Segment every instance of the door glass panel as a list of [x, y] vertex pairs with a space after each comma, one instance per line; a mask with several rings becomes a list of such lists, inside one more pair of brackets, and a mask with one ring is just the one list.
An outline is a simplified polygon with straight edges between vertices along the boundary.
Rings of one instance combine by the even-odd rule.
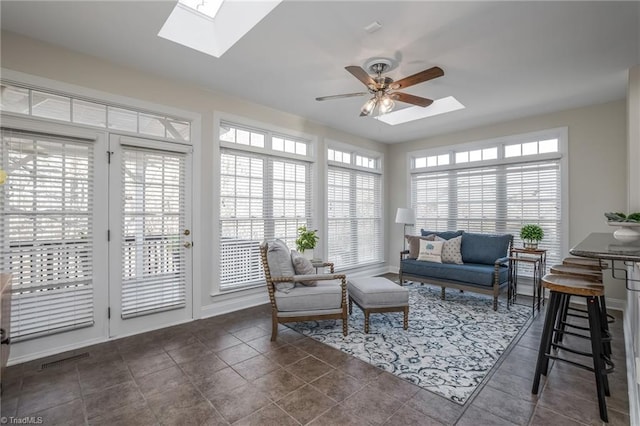
[[1, 168], [7, 171], [8, 181], [0, 187], [0, 202], [1, 220], [0, 235], [2, 270], [13, 273], [11, 339], [17, 341], [93, 325], [94, 321], [93, 288], [93, 184], [94, 178], [92, 141], [69, 140], [57, 137], [2, 129]]
[[185, 307], [186, 303], [186, 267], [184, 248], [181, 244], [181, 235], [185, 228], [185, 154], [159, 151], [146, 150], [141, 148], [123, 147], [123, 159], [121, 171], [122, 183], [123, 220], [122, 251], [122, 292], [121, 297], [122, 319]]

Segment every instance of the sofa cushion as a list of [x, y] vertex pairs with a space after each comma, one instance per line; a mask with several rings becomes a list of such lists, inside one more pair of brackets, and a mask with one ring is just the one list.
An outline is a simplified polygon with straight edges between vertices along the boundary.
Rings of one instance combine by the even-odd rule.
[[[278, 239], [269, 242], [267, 253], [267, 261], [269, 268], [270, 274], [272, 278], [279, 277], [291, 277], [295, 275], [295, 271], [293, 266], [289, 249], [285, 243]], [[295, 282], [280, 282], [275, 284], [276, 290], [282, 292], [287, 292], [295, 287]]]
[[419, 254], [420, 244], [420, 240], [427, 240], [432, 241], [435, 239], [435, 235], [432, 234], [427, 236], [421, 236], [405, 235], [408, 245], [409, 254], [408, 258], [416, 259]]
[[464, 264], [473, 263], [493, 265], [496, 259], [508, 256], [509, 243], [512, 237], [510, 234], [489, 234], [471, 233], [465, 232], [462, 236], [461, 252]]
[[461, 249], [462, 236], [455, 237], [448, 240], [436, 236], [435, 241], [443, 241], [443, 246], [441, 254], [442, 262], [445, 263], [463, 264]]
[[420, 261], [433, 262], [442, 263], [441, 254], [444, 242], [440, 241], [433, 241], [421, 240], [419, 254], [417, 260]]
[[[302, 255], [296, 250], [291, 250], [291, 260], [293, 264], [296, 275], [308, 275], [315, 274], [316, 271], [311, 262], [311, 261]], [[296, 283], [307, 286], [315, 286], [318, 281], [300, 281]]]
[[311, 287], [305, 286], [298, 286], [292, 289], [288, 293], [280, 292], [276, 292], [275, 295], [278, 311], [286, 312], [303, 311], [317, 311], [341, 308], [342, 293], [341, 280], [324, 280], [318, 282], [316, 286]]
[[432, 231], [421, 229], [421, 236], [425, 236], [433, 234], [437, 236], [447, 240], [463, 235], [464, 231], [463, 230], [453, 231], [444, 231], [440, 232]]
[[[402, 261], [402, 272], [409, 275], [425, 277], [425, 283], [429, 283], [429, 278], [439, 279], [449, 281], [455, 281], [467, 284], [472, 284], [485, 287], [491, 287], [493, 284], [495, 267], [493, 265], [464, 263], [464, 265], [453, 264], [424, 262], [416, 260], [406, 259]], [[508, 267], [500, 267], [499, 276], [500, 283], [506, 283], [508, 280]]]

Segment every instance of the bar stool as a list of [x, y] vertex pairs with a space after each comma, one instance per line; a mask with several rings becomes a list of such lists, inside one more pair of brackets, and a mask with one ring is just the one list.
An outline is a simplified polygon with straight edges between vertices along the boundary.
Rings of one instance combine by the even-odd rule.
[[[575, 366], [594, 372], [599, 406], [600, 416], [603, 421], [608, 422], [607, 410], [605, 397], [610, 395], [607, 375], [613, 371], [613, 363], [607, 359], [604, 353], [604, 344], [610, 342], [610, 337], [604, 335], [601, 324], [601, 310], [599, 306], [600, 299], [604, 294], [604, 286], [592, 280], [580, 278], [568, 275], [552, 274], [547, 274], [542, 279], [544, 287], [550, 290], [549, 309], [546, 314], [542, 336], [540, 344], [532, 390], [533, 395], [538, 393], [541, 375], [547, 375], [549, 360], [555, 360], [569, 363]], [[589, 327], [589, 336], [564, 330], [556, 327], [560, 314], [563, 295], [582, 297], [586, 298]], [[553, 343], [554, 337], [559, 333], [591, 340], [591, 353], [571, 348], [560, 343]], [[593, 367], [560, 357], [557, 351], [558, 349], [570, 352], [578, 355], [592, 358]]]
[[[602, 274], [601, 269], [596, 270], [589, 267], [568, 265], [563, 263], [562, 265], [553, 265], [550, 269], [550, 273], [554, 274], [570, 276], [587, 280], [602, 284]], [[573, 307], [570, 306], [571, 294], [563, 294], [561, 300], [560, 314], [556, 326], [564, 331], [567, 326], [584, 330], [588, 330], [588, 328], [570, 324], [566, 321], [568, 316], [585, 319], [589, 319], [587, 310]], [[607, 314], [605, 298], [604, 294], [599, 298], [600, 316], [600, 320], [604, 335], [610, 337], [608, 325], [608, 317], [611, 316]], [[558, 333], [554, 338], [554, 343], [562, 342], [563, 333]], [[605, 353], [607, 357], [611, 355], [611, 346], [608, 342], [605, 346]]]
[[563, 264], [569, 266], [579, 267], [597, 270], [601, 271], [608, 268], [607, 264], [599, 259], [584, 258], [578, 257], [570, 257], [563, 258]]

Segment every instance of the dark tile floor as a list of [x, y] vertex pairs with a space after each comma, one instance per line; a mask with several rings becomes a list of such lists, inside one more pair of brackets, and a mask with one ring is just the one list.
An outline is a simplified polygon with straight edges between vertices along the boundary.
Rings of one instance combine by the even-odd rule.
[[[531, 385], [544, 314], [538, 315], [502, 358], [472, 398], [463, 407], [361, 361], [283, 327], [277, 342], [270, 342], [270, 313], [267, 305], [118, 340], [49, 358], [10, 367], [7, 371], [1, 403], [2, 416], [21, 419], [27, 416], [41, 416], [43, 424], [90, 425], [297, 425], [301, 424], [320, 425], [591, 425], [600, 424], [594, 380], [590, 373], [565, 364], [554, 363], [537, 396], [531, 394]], [[607, 398], [610, 425], [629, 425], [622, 319], [611, 325], [614, 336], [613, 350], [617, 370], [609, 376], [612, 397]], [[42, 364], [85, 353], [90, 356], [41, 368]]]

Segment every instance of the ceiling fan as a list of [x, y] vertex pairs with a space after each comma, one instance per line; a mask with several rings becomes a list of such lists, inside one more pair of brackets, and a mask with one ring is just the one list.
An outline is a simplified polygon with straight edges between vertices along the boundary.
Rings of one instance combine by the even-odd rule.
[[369, 72], [376, 75], [372, 77], [366, 70], [358, 66], [347, 66], [345, 69], [367, 86], [368, 92], [361, 92], [329, 96], [317, 97], [316, 100], [320, 101], [360, 96], [371, 94], [374, 96], [363, 105], [360, 116], [370, 116], [377, 108], [380, 115], [390, 112], [395, 106], [395, 101], [403, 102], [423, 107], [427, 107], [433, 103], [433, 100], [417, 96], [402, 92], [396, 92], [396, 90], [403, 89], [444, 75], [444, 71], [438, 67], [433, 67], [397, 81], [381, 75], [391, 67], [391, 61], [384, 59], [376, 59], [368, 65]]

